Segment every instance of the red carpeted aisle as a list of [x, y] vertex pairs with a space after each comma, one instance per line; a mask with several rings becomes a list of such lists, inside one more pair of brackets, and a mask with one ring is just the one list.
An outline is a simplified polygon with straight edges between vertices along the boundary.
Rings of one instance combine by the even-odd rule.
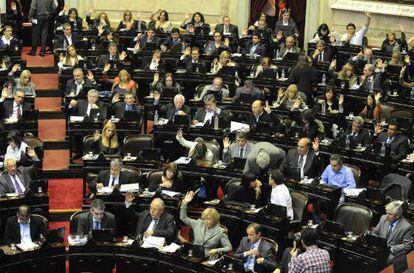
[[49, 179], [49, 187], [48, 187], [50, 198], [50, 210], [80, 210], [82, 206], [82, 195], [83, 179]]

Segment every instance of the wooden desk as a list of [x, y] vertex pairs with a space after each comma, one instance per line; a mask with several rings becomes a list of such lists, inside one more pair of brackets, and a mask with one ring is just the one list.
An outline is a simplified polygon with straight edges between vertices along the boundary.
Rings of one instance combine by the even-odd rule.
[[[414, 267], [414, 251], [411, 251], [407, 256], [408, 267], [409, 269], [413, 269]], [[392, 264], [390, 265], [380, 272], [381, 273], [394, 273], [394, 269]]]

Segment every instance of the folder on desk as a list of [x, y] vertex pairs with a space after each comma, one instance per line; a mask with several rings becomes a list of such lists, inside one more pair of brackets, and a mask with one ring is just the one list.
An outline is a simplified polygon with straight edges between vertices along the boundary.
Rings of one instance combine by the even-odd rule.
[[98, 229], [92, 230], [92, 239], [96, 242], [104, 243], [108, 243], [113, 242], [115, 233], [114, 234], [114, 229], [110, 228], [111, 229]]
[[132, 183], [130, 184], [121, 184], [120, 188], [120, 192], [138, 192], [139, 190], [139, 183]]
[[233, 132], [240, 130], [248, 132], [250, 130], [250, 126], [247, 124], [234, 121], [231, 121], [230, 127], [230, 131]]
[[47, 230], [46, 235], [46, 240], [50, 246], [51, 245], [61, 243], [65, 242], [64, 241], [65, 233], [65, 227], [61, 227], [59, 228]]

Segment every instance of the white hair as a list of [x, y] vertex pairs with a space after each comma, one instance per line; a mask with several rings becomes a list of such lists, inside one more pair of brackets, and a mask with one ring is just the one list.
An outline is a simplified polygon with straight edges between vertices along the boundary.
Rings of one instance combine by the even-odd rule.
[[258, 154], [256, 159], [256, 163], [259, 167], [260, 169], [264, 169], [269, 165], [270, 161], [270, 157], [269, 153], [264, 150], [260, 150]]

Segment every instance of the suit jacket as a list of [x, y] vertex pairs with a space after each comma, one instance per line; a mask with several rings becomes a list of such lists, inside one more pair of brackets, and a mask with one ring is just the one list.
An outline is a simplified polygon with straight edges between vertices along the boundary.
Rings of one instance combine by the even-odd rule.
[[[255, 272], [272, 272], [277, 266], [275, 248], [267, 241], [261, 238], [258, 248], [259, 255], [264, 258], [264, 263], [260, 265], [255, 262], [254, 269]], [[243, 237], [238, 248], [234, 254], [234, 257], [243, 260], [244, 263], [247, 262], [247, 256], [244, 256], [244, 252], [251, 249], [252, 244], [247, 237]]]
[[387, 235], [388, 230], [390, 223], [387, 219], [387, 215], [383, 215], [374, 230], [374, 234], [380, 237], [386, 238], [387, 240], [387, 244], [391, 249], [389, 259], [390, 261], [394, 257], [403, 252], [408, 253], [414, 248], [413, 242], [413, 238], [414, 230], [412, 225], [403, 217], [401, 217], [398, 223], [394, 228], [387, 238]]
[[[69, 108], [70, 115], [79, 116], [87, 116], [88, 102], [87, 100], [79, 99], [76, 105], [70, 109]], [[106, 108], [103, 102], [101, 101], [97, 101], [96, 103], [98, 106], [100, 110], [99, 113], [99, 119], [105, 119], [106, 117], [106, 112], [107, 114]]]
[[[238, 26], [236, 25], [230, 24], [229, 27], [229, 32], [236, 37], [238, 37]], [[224, 33], [224, 25], [222, 24], [217, 24], [215, 28], [215, 31], [220, 31], [218, 32]]]
[[213, 41], [208, 41], [205, 45], [203, 50], [204, 54], [211, 55], [218, 53], [218, 51], [220, 47], [225, 49], [231, 53], [231, 49], [228, 47], [222, 42], [220, 44], [219, 48], [217, 48], [216, 49], [215, 42]]
[[342, 136], [342, 138], [346, 138], [346, 136], [350, 135], [351, 144], [357, 146], [360, 144], [365, 147], [370, 143], [370, 137], [369, 132], [365, 129], [361, 129], [360, 131], [355, 138], [351, 137], [352, 129], [352, 125], [345, 130]]
[[[189, 57], [187, 57], [182, 60], [178, 60], [177, 65], [177, 66], [182, 67], [187, 71], [191, 71], [193, 66], [193, 61], [190, 55]], [[207, 71], [205, 62], [199, 59], [197, 62], [197, 66], [199, 67], [199, 72], [202, 73]]]
[[[223, 87], [222, 87], [219, 93], [217, 92], [214, 93], [215, 97], [216, 97], [216, 101], [222, 101], [225, 99], [223, 98], [228, 98], [230, 94], [229, 90], [228, 90]], [[214, 89], [213, 85], [208, 85], [204, 87], [199, 97], [201, 101], [207, 93], [211, 90], [215, 90]]]
[[224, 229], [219, 224], [213, 227], [209, 236], [206, 236], [205, 231], [206, 231], [206, 227], [202, 219], [192, 219], [187, 216], [187, 205], [182, 205], [180, 211], [180, 219], [188, 226], [193, 230], [194, 238], [193, 244], [195, 245], [204, 246], [206, 254], [210, 249], [219, 249], [220, 253], [225, 253], [231, 251], [232, 247], [227, 234], [226, 234]]
[[[175, 113], [176, 109], [174, 103], [168, 103], [168, 104], [161, 106], [159, 104], [155, 106], [155, 110], [157, 110], [160, 117], [170, 120], [172, 119]], [[190, 114], [191, 110], [191, 109], [189, 106], [185, 105], [183, 105], [181, 109], [184, 112], [188, 115]]]
[[265, 111], [263, 109], [263, 112], [261, 116], [260, 115], [258, 120], [257, 122], [255, 115], [254, 117], [253, 113], [249, 113], [249, 114], [246, 118], [246, 123], [249, 124], [250, 128], [255, 128], [258, 122], [272, 122], [272, 121], [269, 114]]
[[[119, 102], [114, 104], [113, 104], [111, 108], [111, 114], [114, 114], [116, 118], [120, 118], [120, 119], [124, 117], [124, 114], [126, 110], [126, 103], [124, 102]], [[132, 111], [136, 111], [140, 116], [140, 108], [138, 105], [134, 104], [132, 106]], [[138, 123], [141, 120], [137, 120]]]
[[[57, 36], [54, 44], [55, 48], [62, 48], [66, 49], [69, 45], [68, 41], [65, 35], [64, 34], [60, 34], [62, 35]], [[71, 40], [72, 38], [72, 46], [73, 44], [76, 48], [78, 45], [79, 41], [78, 37], [76, 33], [72, 33]], [[66, 40], [66, 43], [65, 42]], [[66, 45], [66, 48], [65, 46]]]
[[[153, 236], [162, 237], [166, 239], [167, 244], [171, 243], [175, 238], [177, 234], [176, 225], [174, 217], [165, 211], [160, 217], [155, 227]], [[137, 219], [136, 236], [144, 233], [148, 228], [152, 220], [152, 218], [148, 210], [146, 210], [136, 215], [139, 218]]]
[[[148, 58], [144, 58], [142, 66], [142, 70], [147, 71], [151, 71], [150, 69], [150, 65], [152, 61], [152, 57], [146, 57]], [[166, 72], [166, 64], [164, 60], [162, 59], [160, 59], [157, 70], [162, 74]]]
[[[81, 234], [86, 235], [90, 233], [93, 229], [93, 217], [91, 213], [90, 212], [88, 213], [80, 216], [78, 220], [77, 227], [77, 234]], [[115, 232], [116, 227], [115, 216], [111, 213], [110, 213], [106, 211], [105, 210], [103, 218], [101, 220], [101, 229], [114, 229]]]
[[[11, 243], [17, 244], [21, 243], [20, 225], [18, 222], [17, 216], [13, 216], [7, 219], [5, 229], [5, 242], [8, 244], [13, 244]], [[39, 235], [45, 235], [47, 227], [45, 221], [40, 216], [32, 215], [30, 218], [30, 235], [33, 242], [40, 240], [41, 236]]]
[[272, 170], [282, 170], [286, 158], [286, 154], [283, 150], [268, 142], [257, 142], [253, 147], [253, 148], [247, 157], [246, 165], [245, 166], [244, 173], [248, 172], [252, 172], [258, 176], [261, 174], [261, 170], [256, 162], [257, 156], [262, 149], [268, 153], [270, 157], [270, 162], [267, 169]]
[[16, 38], [12, 37], [12, 39], [10, 41], [10, 45], [5, 44], [2, 39], [2, 36], [0, 36], [0, 49], [4, 49], [11, 48], [14, 50], [14, 49], [16, 45], [19, 46], [19, 42]]
[[[307, 154], [306, 161], [304, 164], [303, 171], [303, 175], [311, 178], [318, 177], [320, 173], [321, 167], [321, 161], [319, 157], [314, 151], [310, 149]], [[287, 166], [292, 167], [294, 168], [298, 166], [299, 156], [298, 152], [296, 148], [293, 148], [288, 151], [287, 158]]]
[[[278, 56], [279, 58], [283, 58], [287, 53], [288, 48], [287, 50], [286, 45], [284, 42], [280, 47], [279, 55]], [[292, 53], [300, 53], [301, 51], [302, 50], [298, 47], [297, 46], [293, 46], [292, 51]]]
[[[140, 49], [143, 51], [147, 51], [147, 45], [149, 42], [147, 41], [147, 37], [145, 34], [139, 41], [140, 45]], [[158, 50], [159, 46], [160, 41], [158, 37], [154, 37], [151, 43], [154, 43], [156, 46]]]
[[[30, 189], [30, 184], [32, 180], [32, 177], [36, 176], [36, 173], [40, 163], [40, 161], [33, 160], [33, 165], [27, 167], [21, 166], [17, 168], [16, 174], [21, 182], [24, 184], [25, 188], [25, 193], [27, 193]], [[15, 188], [13, 183], [10, 177], [5, 170], [1, 175], [0, 178], [0, 194], [12, 193], [16, 193]]]
[[[107, 63], [108, 64], [110, 61], [110, 55], [108, 54], [104, 54], [106, 55], [100, 55], [102, 56], [98, 57], [97, 63], [97, 67], [103, 69]], [[118, 69], [122, 69], [123, 67], [123, 60], [122, 62], [119, 58], [119, 54], [117, 53], [114, 57], [112, 62], [115, 62], [117, 66]], [[112, 66], [111, 68], [113, 68]]]
[[[72, 78], [73, 79], [69, 79], [66, 83], [65, 95], [68, 96], [72, 90], [76, 93], [77, 87], [77, 86], [74, 79]], [[96, 82], [91, 82], [86, 76], [84, 79], [84, 82], [82, 86], [83, 89], [83, 86], [92, 86], [96, 85]], [[79, 96], [82, 92], [82, 88], [78, 95]], [[86, 94], [83, 94], [84, 97], [86, 97]]]
[[[390, 156], [393, 161], [397, 162], [405, 158], [409, 152], [409, 147], [408, 138], [405, 136], [399, 133], [400, 134], [397, 134], [393, 140], [389, 145], [390, 151]], [[381, 142], [386, 142], [389, 135], [385, 132], [383, 132], [377, 136], [374, 135], [374, 140], [376, 137], [376, 141]]]
[[[255, 50], [254, 53], [255, 54], [260, 55], [262, 57], [264, 56], [266, 49], [266, 47], [262, 44], [258, 44], [258, 45]], [[251, 42], [250, 41], [246, 48], [244, 53], [246, 54], [250, 54], [251, 48], [253, 47], [253, 43]]]
[[319, 56], [320, 54], [316, 55], [316, 57], [312, 59], [314, 63], [325, 62], [330, 62], [332, 59], [332, 52], [329, 50], [325, 48], [322, 55], [321, 55], [322, 59], [320, 60], [319, 61]]
[[[299, 31], [295, 22], [290, 20], [288, 24], [292, 29], [292, 31], [288, 33], [284, 33], [285, 36], [291, 36], [289, 35], [299, 34]], [[277, 21], [275, 25], [275, 31], [274, 31], [277, 35], [277, 33], [281, 28], [283, 25], [283, 21]]]
[[[91, 191], [96, 191], [96, 185], [101, 182], [104, 186], [108, 186], [110, 182], [110, 171], [108, 170], [101, 170], [98, 175], [94, 180], [89, 183], [89, 187]], [[119, 175], [119, 185], [126, 184], [138, 183], [138, 181], [133, 181], [133, 179], [130, 174], [124, 171], [121, 171]]]
[[[1, 118], [4, 119], [9, 118], [13, 113], [13, 107], [14, 99], [8, 99], [1, 103], [0, 102], [1, 114]], [[24, 101], [23, 101], [21, 105], [22, 111], [23, 114], [23, 111], [30, 110], [30, 104]]]
[[[196, 121], [203, 123], [207, 112], [205, 107], [198, 109], [195, 115], [194, 120], [198, 120]], [[224, 120], [223, 124], [227, 124], [230, 117], [230, 113], [226, 110], [222, 108], [221, 107], [221, 111], [219, 115], [219, 118]]]
[[[234, 157], [241, 157], [239, 156], [240, 150], [239, 145], [236, 143], [232, 143], [226, 152], [225, 153], [223, 149], [223, 159], [222, 159], [224, 163], [228, 163], [231, 162]], [[247, 142], [244, 149], [244, 154], [242, 158], [247, 158], [248, 155], [252, 149], [254, 145], [253, 143]]]

